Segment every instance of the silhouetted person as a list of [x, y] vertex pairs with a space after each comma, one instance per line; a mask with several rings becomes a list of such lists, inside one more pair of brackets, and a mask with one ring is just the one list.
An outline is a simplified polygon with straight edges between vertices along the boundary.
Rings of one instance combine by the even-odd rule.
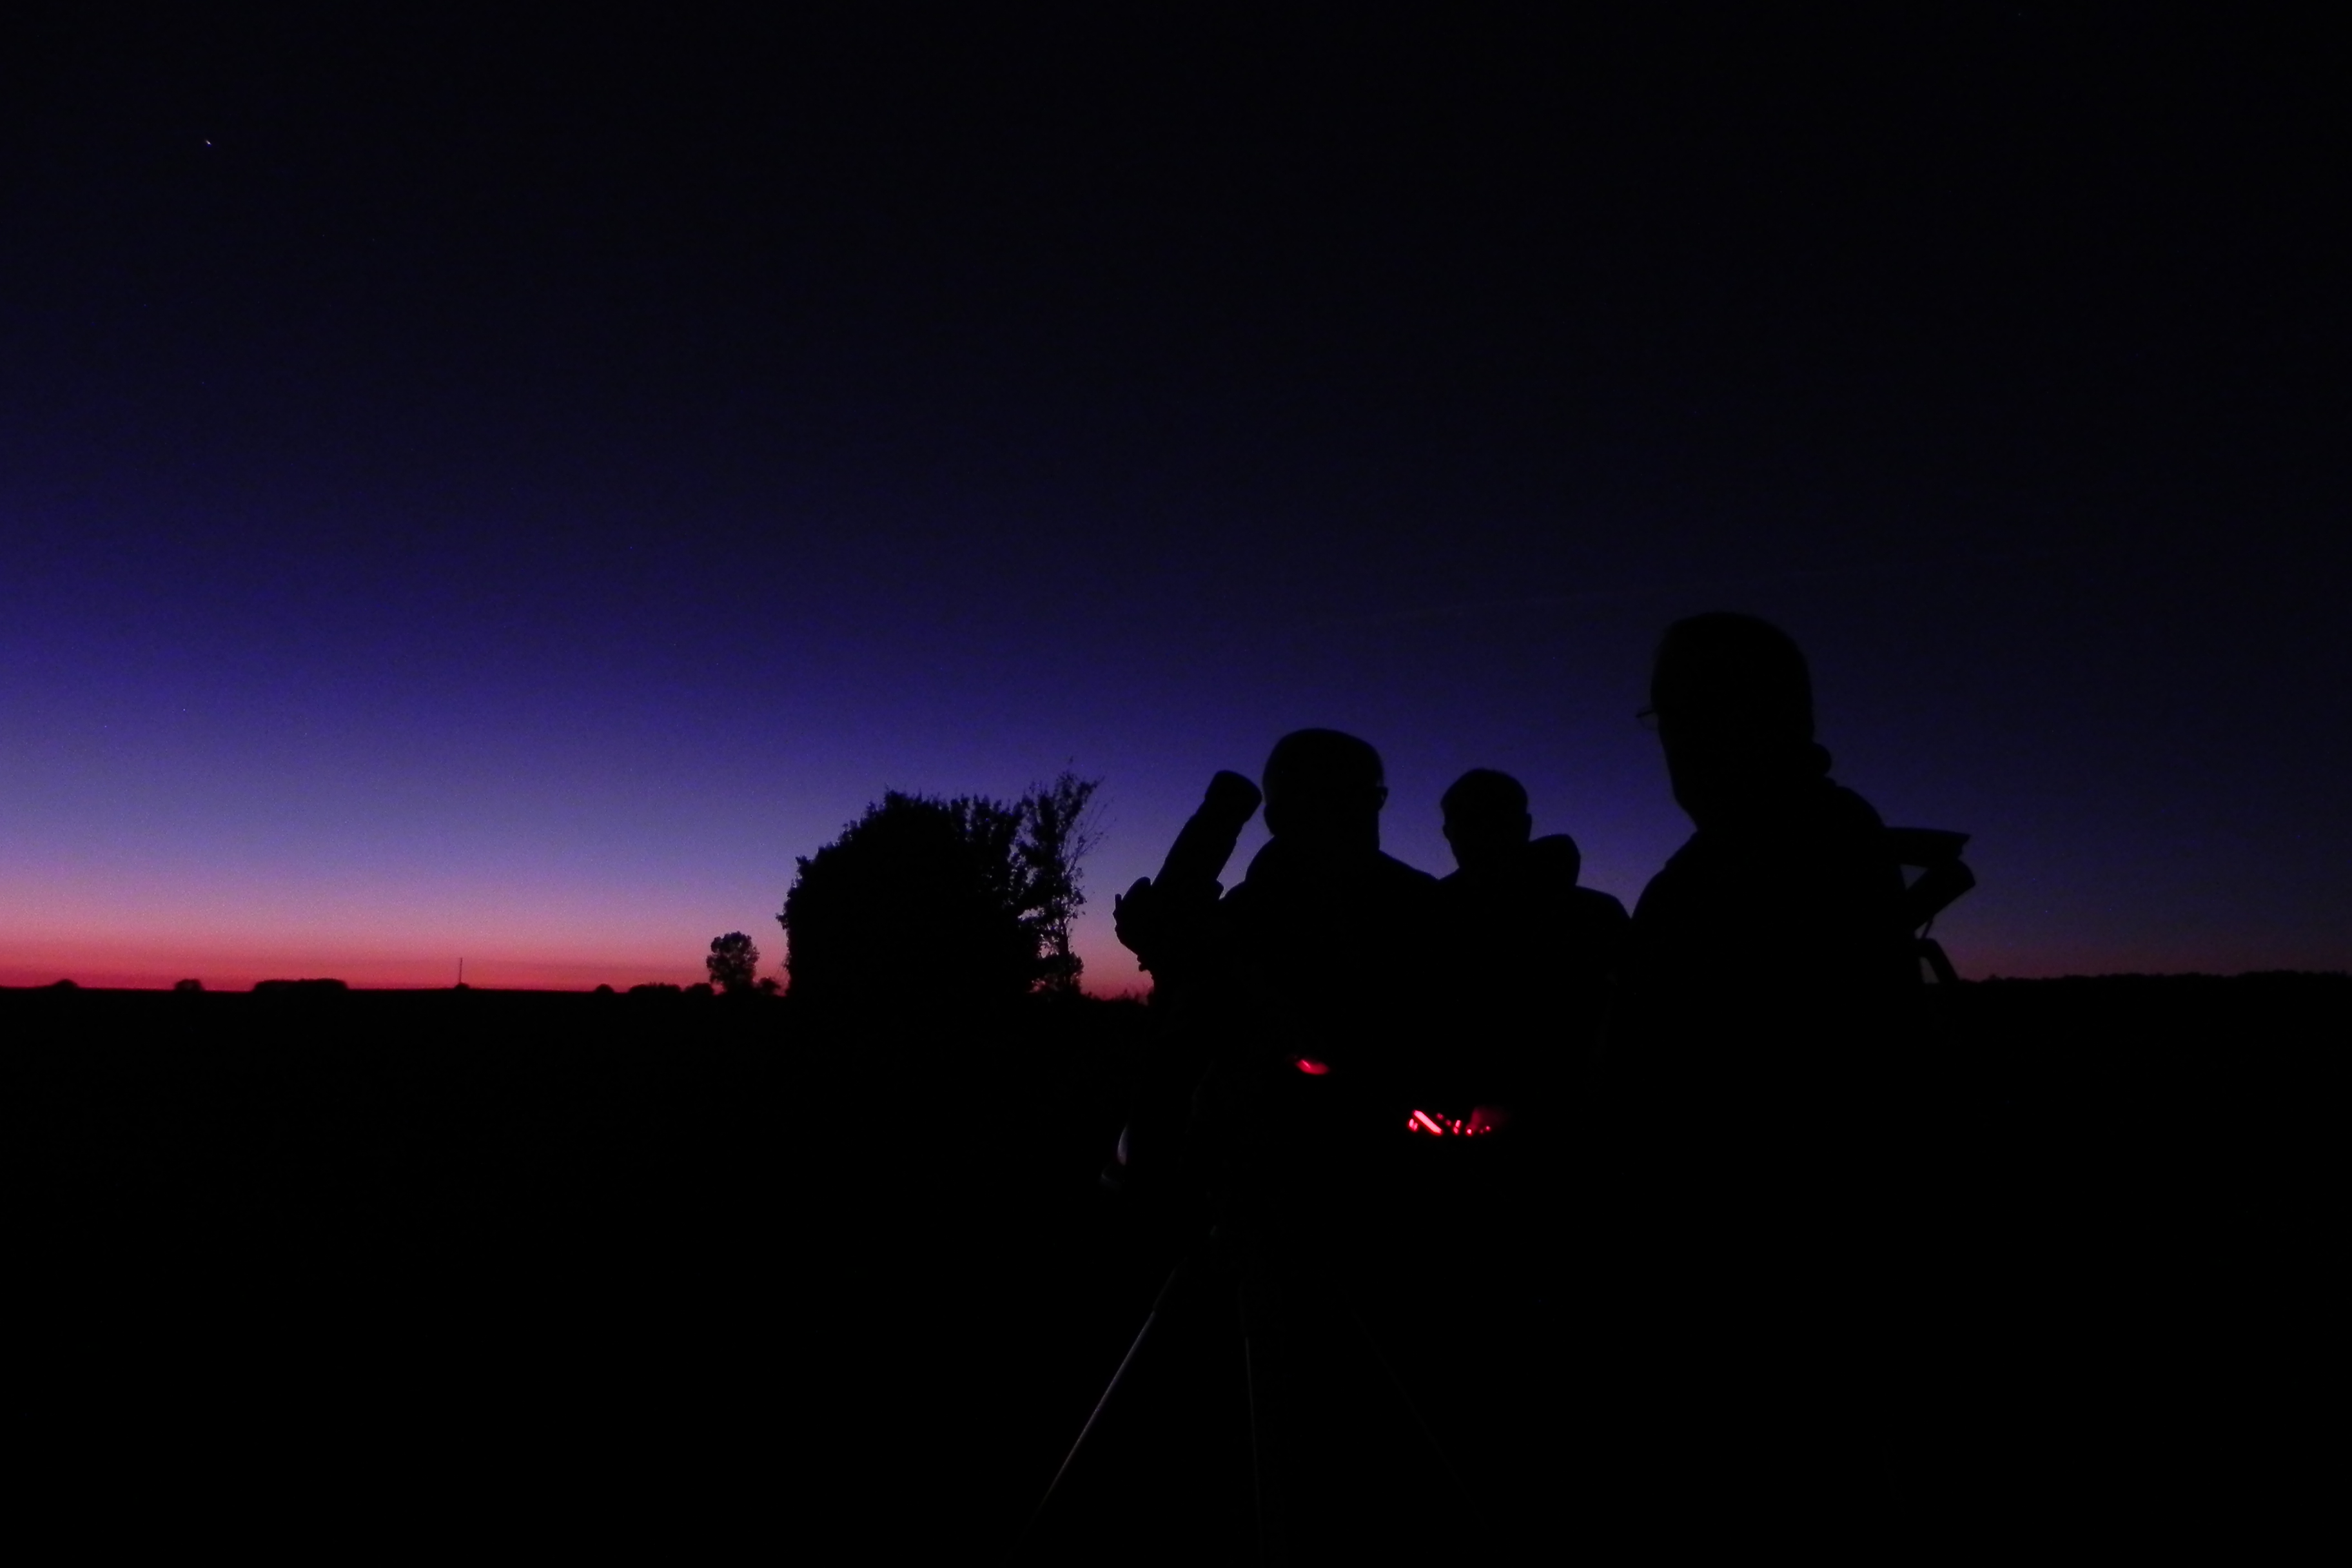
[[[1230, 1178], [1255, 1189], [1267, 1181], [1314, 1180], [1333, 1139], [1383, 1152], [1402, 1129], [1435, 1046], [1429, 1026], [1436, 880], [1380, 850], [1380, 817], [1388, 797], [1382, 764], [1371, 745], [1339, 731], [1306, 729], [1283, 737], [1267, 759], [1262, 781], [1268, 841], [1231, 893], [1139, 883], [1118, 904], [1119, 935], [1154, 972], [1164, 1003], [1181, 1018], [1184, 1063], [1209, 1075], [1205, 1092], [1220, 1110], [1210, 1119], [1225, 1157], [1275, 1162], [1278, 1175], [1256, 1165]], [[1220, 818], [1213, 837], [1231, 847], [1238, 794], [1213, 792], [1202, 816]], [[1259, 1137], [1269, 1120], [1287, 1125], [1281, 1138]]]
[[1534, 838], [1526, 789], [1507, 773], [1475, 768], [1456, 780], [1443, 796], [1444, 831], [1459, 868], [1441, 883], [1457, 1046], [1446, 1075], [1462, 1104], [1502, 1108], [1520, 1136], [1540, 1135], [1557, 1116], [1572, 1072], [1588, 1061], [1624, 956], [1629, 921], [1622, 902], [1608, 894], [1578, 886], [1581, 854], [1565, 833]]
[[1655, 657], [1650, 705], [1675, 795], [1696, 831], [1645, 889], [1633, 914], [1631, 960], [1604, 1065], [1618, 1131], [1611, 1172], [1622, 1245], [1614, 1263], [1630, 1286], [1618, 1325], [1633, 1382], [1619, 1389], [1635, 1479], [1618, 1494], [1659, 1511], [1671, 1538], [1783, 1540], [1856, 1553], [1892, 1521], [1885, 1321], [1900, 1258], [1888, 1239], [1905, 1222], [1902, 1151], [1913, 1131], [1905, 1081], [1916, 1048], [1919, 978], [1893, 847], [1875, 811], [1828, 777], [1830, 756], [1815, 741], [1810, 674], [1788, 636], [1755, 617], [1717, 613], [1676, 623]]
[[1626, 1082], [1647, 1097], [1672, 1096], [1678, 1119], [1704, 1118], [1719, 1139], [1755, 1129], [1758, 1098], [1837, 1142], [1848, 1102], [1879, 1093], [1917, 1001], [1919, 973], [1893, 845], [1877, 813], [1858, 795], [1829, 780], [1830, 754], [1815, 742], [1810, 676], [1801, 654], [1784, 633], [1754, 617], [1717, 613], [1676, 623], [1659, 647], [1650, 703], [1675, 796], [1696, 831], [1645, 889], [1633, 915], [1633, 944], [1619, 1056]]
[[1444, 1465], [1423, 1442], [1358, 1322], [1369, 1325], [1406, 1377], [1433, 1352], [1413, 1336], [1426, 1320], [1400, 1289], [1399, 1253], [1446, 1246], [1447, 1237], [1407, 1222], [1414, 1141], [1405, 1131], [1433, 1059], [1450, 1045], [1433, 1007], [1436, 879], [1381, 851], [1379, 825], [1388, 793], [1379, 753], [1365, 742], [1328, 729], [1286, 734], [1269, 755], [1262, 777], [1268, 840], [1233, 890], [1213, 900], [1214, 860], [1229, 850], [1246, 792], [1215, 788], [1185, 837], [1213, 849], [1184, 875], [1192, 891], [1139, 883], [1118, 904], [1119, 936], [1150, 966], [1174, 1028], [1151, 1068], [1129, 1136], [1138, 1185], [1181, 1164], [1211, 1194], [1221, 1237], [1211, 1252], [1232, 1259], [1241, 1309], [1197, 1310], [1188, 1332], [1247, 1331], [1250, 1403], [1225, 1418], [1265, 1447], [1298, 1561], [1360, 1561], [1394, 1533], [1399, 1505], [1443, 1516], [1459, 1510]]

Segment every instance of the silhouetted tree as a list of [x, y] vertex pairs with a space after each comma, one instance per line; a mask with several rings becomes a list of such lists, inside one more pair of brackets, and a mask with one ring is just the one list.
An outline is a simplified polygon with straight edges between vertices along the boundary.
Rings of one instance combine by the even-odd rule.
[[750, 994], [754, 987], [760, 957], [759, 950], [745, 933], [735, 931], [713, 939], [706, 963], [711, 984], [730, 994]]
[[1066, 773], [1012, 804], [973, 795], [947, 800], [888, 792], [834, 843], [798, 861], [798, 874], [779, 919], [787, 935], [793, 989], [803, 999], [834, 1003], [876, 1001], [915, 984], [928, 1001], [965, 1003], [1020, 995], [1037, 986], [1074, 989], [1079, 964], [1068, 949], [1069, 922], [1081, 901], [1077, 862], [1093, 841], [1085, 811], [1096, 784]]
[[985, 802], [929, 800], [892, 791], [814, 856], [797, 859], [798, 872], [779, 918], [789, 942], [786, 963], [793, 992], [803, 1000], [834, 1005], [875, 1003], [912, 984], [931, 999], [960, 1002], [1023, 993], [1034, 978], [1037, 944], [1009, 905], [1003, 855], [992, 869], [986, 847], [1009, 839], [1008, 825]]
[[1099, 781], [1080, 779], [1067, 769], [1049, 784], [1036, 787], [1022, 801], [1025, 828], [1019, 847], [1030, 878], [1031, 922], [1039, 933], [1042, 950], [1039, 981], [1042, 990], [1075, 995], [1083, 963], [1071, 949], [1072, 925], [1085, 900], [1078, 868], [1099, 837], [1089, 805]]

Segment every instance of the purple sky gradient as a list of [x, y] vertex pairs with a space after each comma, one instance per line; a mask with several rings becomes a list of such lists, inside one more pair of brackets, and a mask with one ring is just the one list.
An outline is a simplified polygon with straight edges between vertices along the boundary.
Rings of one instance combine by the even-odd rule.
[[327, 973], [370, 984], [564, 986], [695, 979], [712, 935], [747, 931], [777, 973], [793, 864], [888, 789], [1012, 795], [1068, 766], [1104, 782], [1079, 947], [1097, 991], [1142, 980], [1108, 935], [1109, 894], [1151, 869], [1214, 768], [1255, 769], [1285, 730], [1328, 724], [1372, 740], [1390, 765], [1389, 849], [1443, 872], [1436, 798], [1468, 766], [1506, 768], [1627, 904], [1686, 833], [1636, 710], [1658, 632], [1682, 614], [1739, 607], [1783, 624], [1810, 653], [1835, 770], [1894, 822], [1969, 830], [1980, 886], [1937, 929], [1965, 973], [2352, 967], [2352, 637], [2347, 637], [2344, 126], [2294, 40], [1979, 16], [1821, 40], [1752, 19], [1685, 34], [1629, 23], [1486, 35], [1272, 28], [1255, 40], [976, 20], [587, 36], [424, 20], [362, 37], [326, 22], [222, 34], [164, 19], [62, 21], [39, 33], [13, 118], [0, 336], [0, 984], [164, 984]]

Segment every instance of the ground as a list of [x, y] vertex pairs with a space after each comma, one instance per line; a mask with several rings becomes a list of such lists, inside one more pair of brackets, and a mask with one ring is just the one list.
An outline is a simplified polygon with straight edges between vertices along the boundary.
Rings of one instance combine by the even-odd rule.
[[[1016, 1536], [1148, 1308], [1173, 1253], [1122, 1219], [1097, 1187], [1152, 1018], [1138, 1005], [1036, 1006], [989, 1020], [816, 1022], [772, 999], [431, 993], [285, 995], [0, 992], [19, 1381], [46, 1456], [26, 1479], [91, 1542], [228, 1530], [254, 1543], [383, 1536], [718, 1542], [859, 1537], [989, 1551]], [[1987, 983], [1961, 990], [1942, 1098], [1971, 1130], [1937, 1321], [1920, 1397], [1955, 1411], [1936, 1439], [1939, 1492], [1982, 1522], [2053, 1509], [2159, 1523], [2222, 1510], [2242, 1484], [2292, 1490], [2293, 1459], [2264, 1446], [2278, 1400], [2308, 1382], [2291, 1320], [2323, 1200], [2316, 1109], [2352, 1005], [2343, 976]]]

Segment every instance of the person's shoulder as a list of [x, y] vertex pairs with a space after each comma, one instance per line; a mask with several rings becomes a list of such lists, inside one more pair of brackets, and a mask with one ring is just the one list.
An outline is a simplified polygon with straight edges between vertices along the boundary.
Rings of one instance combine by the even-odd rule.
[[1822, 777], [1751, 815], [1715, 828], [1699, 828], [1669, 862], [1662, 874], [1681, 871], [1702, 875], [1787, 875], [1794, 868], [1883, 856], [1887, 851], [1886, 830], [1877, 812], [1859, 793]]
[[1616, 897], [1599, 889], [1580, 886], [1568, 890], [1570, 906], [1584, 920], [1612, 924], [1625, 923], [1630, 917], [1622, 902]]
[[1813, 813], [1813, 837], [1817, 851], [1826, 858], [1851, 868], [1856, 874], [1900, 876], [1893, 837], [1879, 814], [1859, 793], [1826, 780]]
[[1245, 902], [1263, 898], [1269, 888], [1279, 884], [1288, 873], [1290, 858], [1277, 841], [1269, 840], [1254, 853], [1240, 878], [1224, 896], [1224, 901], [1229, 903], [1238, 897]]
[[1883, 835], [1885, 829], [1881, 815], [1860, 795], [1849, 787], [1824, 779], [1822, 791], [1818, 798], [1817, 814], [1822, 823], [1836, 831], [1859, 837]]
[[[1377, 853], [1374, 864], [1376, 876], [1391, 884], [1421, 890], [1430, 890], [1441, 886], [1441, 879], [1433, 875], [1400, 860], [1382, 850]], [[1451, 882], [1454, 879], [1449, 878], [1444, 881]]]
[[1653, 897], [1670, 898], [1696, 880], [1704, 879], [1712, 861], [1721, 858], [1716, 836], [1711, 837], [1703, 831], [1695, 831], [1652, 876], [1638, 900], [1636, 912], [1652, 902]]
[[1518, 873], [1537, 886], [1550, 888], [1574, 888], [1582, 871], [1581, 849], [1569, 834], [1553, 834], [1529, 840], [1518, 858]]

